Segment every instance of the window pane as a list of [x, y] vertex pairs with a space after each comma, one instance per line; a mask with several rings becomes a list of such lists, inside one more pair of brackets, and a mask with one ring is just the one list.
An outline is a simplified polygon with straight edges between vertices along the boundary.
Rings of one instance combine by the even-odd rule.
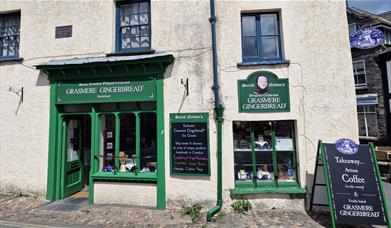
[[148, 14], [140, 14], [140, 24], [148, 24], [149, 23], [149, 19]]
[[245, 16], [243, 17], [242, 18], [242, 28], [243, 36], [256, 36], [256, 17], [254, 16]]
[[378, 135], [377, 117], [376, 113], [366, 114], [368, 130], [368, 136], [371, 137], [377, 137]]
[[80, 157], [80, 124], [78, 120], [74, 119], [70, 120], [69, 120], [68, 124], [67, 141], [67, 161], [74, 161], [79, 159]]
[[120, 116], [119, 114], [120, 122], [120, 153], [123, 152], [124, 156], [124, 158], [119, 157], [121, 166], [120, 167], [120, 171], [135, 171], [136, 167], [134, 167], [136, 163], [136, 134], [135, 130], [136, 122], [135, 115], [133, 114], [121, 114]]
[[277, 15], [273, 14], [263, 14], [265, 15], [261, 15], [261, 35], [276, 35], [278, 34], [277, 27]]
[[361, 71], [362, 73], [364, 70], [364, 66], [363, 62], [359, 61], [361, 62], [357, 62], [355, 63], [356, 71], [359, 72]]
[[279, 58], [278, 48], [278, 44], [277, 37], [262, 37], [261, 40], [261, 54], [262, 58], [268, 59]]
[[252, 182], [253, 176], [253, 164], [251, 150], [251, 140], [250, 135], [251, 131], [250, 127], [249, 122], [240, 122], [238, 121], [233, 123], [234, 160], [235, 165], [234, 170], [235, 168], [234, 177], [235, 175], [235, 180], [246, 181]]
[[121, 11], [121, 15], [129, 14], [130, 12], [129, 4], [124, 4], [126, 5], [121, 5], [120, 7]]
[[141, 129], [140, 136], [140, 172], [156, 172], [157, 152], [157, 142], [156, 133], [157, 129], [156, 120], [156, 113], [141, 113], [140, 116], [140, 131]]
[[135, 37], [130, 39], [130, 44], [131, 48], [139, 48], [140, 46], [140, 42], [138, 37]]
[[131, 15], [130, 25], [138, 25], [139, 23], [139, 15], [135, 14], [137, 15]]
[[373, 105], [367, 105], [369, 106], [365, 106], [367, 107], [367, 111], [372, 113], [376, 113], [376, 107]]
[[91, 110], [91, 106], [87, 104], [72, 104], [68, 105], [64, 105], [63, 107], [63, 111], [69, 113], [86, 112], [90, 112]]
[[122, 38], [122, 40], [121, 47], [124, 48], [130, 48], [131, 46], [130, 42], [130, 38]]
[[140, 26], [140, 35], [143, 36], [148, 36], [149, 34], [149, 26]]
[[256, 37], [243, 37], [243, 56], [246, 57], [257, 57]]
[[107, 172], [112, 172], [115, 168], [115, 116], [111, 114], [107, 115], [104, 115], [100, 116], [100, 148], [99, 152], [100, 156], [100, 170]]
[[361, 113], [365, 111], [364, 110], [363, 106], [357, 106], [357, 112]]
[[131, 14], [138, 14], [138, 3], [132, 3], [134, 4], [130, 4], [130, 10]]
[[256, 152], [256, 169], [257, 173], [256, 174], [256, 178], [258, 183], [263, 182], [270, 182], [274, 180], [274, 172], [272, 155], [272, 151], [267, 151], [269, 152]]
[[357, 79], [356, 84], [366, 84], [365, 75], [366, 74], [357, 74], [356, 77]]
[[130, 32], [131, 36], [139, 36], [140, 35], [139, 28], [138, 26], [135, 26], [130, 28]]
[[358, 114], [358, 118], [359, 132], [359, 136], [366, 136], [366, 130], [365, 121], [364, 114]]
[[121, 17], [121, 26], [129, 26], [130, 24], [130, 16], [129, 15], [125, 15]]
[[105, 112], [115, 111], [116, 109], [116, 103], [101, 103], [99, 106], [99, 110]]
[[141, 47], [149, 47], [149, 37], [141, 37]]
[[256, 178], [258, 182], [266, 182], [274, 180], [274, 176], [273, 172], [274, 168], [273, 166], [272, 149], [272, 123], [269, 121], [259, 122], [253, 123], [254, 133], [254, 139], [255, 147], [256, 155], [255, 153], [256, 159]]

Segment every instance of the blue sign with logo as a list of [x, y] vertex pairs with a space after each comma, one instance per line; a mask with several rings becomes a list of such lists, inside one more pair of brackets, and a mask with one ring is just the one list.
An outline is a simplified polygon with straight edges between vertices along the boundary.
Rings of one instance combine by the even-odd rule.
[[350, 42], [351, 46], [360, 49], [369, 49], [374, 48], [378, 46], [383, 43], [384, 39], [384, 35], [380, 30], [372, 28], [364, 28], [366, 29], [362, 29], [358, 30], [352, 34], [351, 34], [350, 38]]
[[337, 150], [338, 151], [343, 154], [348, 155], [352, 155], [358, 152], [358, 145], [352, 140], [343, 138], [341, 139], [340, 139], [335, 142], [335, 146]]

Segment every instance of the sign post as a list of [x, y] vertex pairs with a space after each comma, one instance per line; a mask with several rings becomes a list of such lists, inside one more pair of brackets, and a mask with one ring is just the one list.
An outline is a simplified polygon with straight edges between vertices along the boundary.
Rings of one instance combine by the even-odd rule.
[[[366, 145], [356, 145], [352, 140], [346, 139], [340, 139], [334, 144], [319, 142], [318, 151], [318, 160], [320, 155], [324, 173], [324, 177], [327, 188], [327, 193], [328, 205], [330, 209], [331, 221], [334, 228], [338, 224], [357, 224], [386, 225], [390, 226], [389, 216], [387, 204], [382, 185], [373, 146], [372, 144]], [[312, 204], [319, 205], [315, 203], [317, 196], [319, 199], [319, 188], [316, 187], [320, 179], [318, 173], [315, 174], [313, 192], [311, 198], [311, 204], [310, 208], [312, 209]], [[318, 161], [316, 171], [320, 166]]]

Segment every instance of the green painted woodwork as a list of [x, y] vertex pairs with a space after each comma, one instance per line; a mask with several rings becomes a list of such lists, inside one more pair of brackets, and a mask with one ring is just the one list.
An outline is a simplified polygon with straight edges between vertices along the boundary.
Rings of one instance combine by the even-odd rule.
[[188, 123], [206, 123], [207, 127], [206, 126], [207, 132], [207, 145], [208, 167], [208, 173], [206, 174], [192, 173], [182, 173], [174, 172], [172, 169], [173, 166], [172, 161], [172, 144], [171, 146], [172, 139], [171, 128], [170, 130], [170, 134], [169, 138], [170, 144], [170, 175], [181, 176], [210, 176], [210, 150], [209, 129], [209, 113], [170, 113], [170, 124], [173, 123], [183, 123], [181, 122]]
[[116, 102], [145, 101], [153, 101], [156, 99], [155, 90], [155, 83], [154, 78], [150, 77], [146, 78], [138, 78], [135, 80], [126, 79], [118, 80], [103, 80], [73, 81], [58, 82], [56, 85], [57, 89], [56, 100], [57, 105], [58, 104], [99, 103]]
[[[41, 65], [36, 67], [47, 74], [50, 81], [50, 116], [48, 165], [47, 188], [46, 199], [53, 201], [64, 198], [63, 184], [62, 181], [64, 176], [63, 169], [64, 163], [63, 150], [60, 146], [64, 137], [61, 116], [57, 105], [57, 85], [59, 82], [63, 84], [78, 82], [79, 83], [120, 80], [125, 81], [145, 81], [146, 78], [151, 78], [154, 84], [155, 95], [153, 99], [156, 100], [157, 130], [157, 173], [138, 173], [138, 175], [131, 173], [102, 173], [98, 171], [99, 167], [99, 114], [96, 105], [92, 104], [92, 111], [88, 113], [91, 117], [92, 124], [91, 141], [91, 163], [90, 178], [89, 197], [88, 202], [93, 204], [94, 194], [94, 184], [98, 181], [104, 180], [136, 182], [140, 181], [157, 182], [157, 208], [164, 209], [166, 204], [165, 167], [164, 144], [164, 95], [163, 85], [164, 73], [168, 65], [172, 63], [175, 58], [171, 55], [149, 58], [148, 59], [119, 61], [115, 62], [88, 63], [80, 65]], [[151, 98], [140, 97], [137, 101], [146, 100], [150, 100]], [[128, 95], [126, 101], [136, 101]], [[96, 103], [102, 101], [92, 100], [87, 103]], [[71, 103], [79, 103], [79, 101], [75, 101]], [[126, 112], [117, 112], [120, 113], [128, 113]]]
[[[289, 83], [288, 79], [280, 79], [274, 74], [270, 72], [266, 71], [258, 71], [251, 74], [244, 80], [238, 80], [238, 104], [239, 112], [259, 113], [266, 112], [290, 112], [290, 104]], [[257, 81], [260, 76], [267, 80], [267, 88], [263, 90], [257, 85]]]
[[136, 138], [136, 167], [140, 167], [141, 153], [140, 154], [141, 146], [140, 139], [141, 135], [140, 122], [140, 114], [141, 113], [137, 112], [135, 113], [136, 127], [135, 126], [136, 134], [135, 136]]
[[157, 185], [157, 208], [162, 209], [166, 209], [166, 197], [165, 174], [165, 157], [164, 144], [165, 146], [164, 139], [164, 99], [163, 78], [163, 74], [159, 74], [161, 75], [156, 75], [157, 80], [156, 85], [157, 83], [157, 89], [156, 87], [157, 93], [157, 147], [158, 151], [157, 158], [157, 176], [158, 180]]
[[388, 228], [391, 228], [391, 223], [390, 216], [388, 208], [386, 195], [384, 192], [383, 184], [381, 180], [381, 177], [379, 169], [376, 155], [376, 151], [374, 147], [373, 143], [370, 142], [369, 145], [370, 149], [371, 149], [374, 160], [375, 167], [376, 169], [377, 179], [379, 180], [380, 190], [381, 195], [383, 199], [383, 205], [384, 207], [387, 220]]
[[253, 187], [246, 187], [231, 189], [230, 191], [232, 195], [242, 195], [261, 194], [268, 193], [272, 194], [276, 194], [280, 193], [285, 194], [306, 194], [307, 190], [305, 188], [295, 187], [285, 187], [279, 186], [281, 187], [265, 187], [261, 188]]
[[331, 218], [332, 227], [335, 228], [336, 226], [334, 215], [334, 208], [332, 203], [331, 190], [327, 166], [328, 168], [326, 156], [324, 150], [324, 146], [322, 141], [319, 141], [321, 151], [321, 155], [323, 163], [323, 167], [325, 180], [327, 188], [327, 197], [328, 199], [330, 212]]

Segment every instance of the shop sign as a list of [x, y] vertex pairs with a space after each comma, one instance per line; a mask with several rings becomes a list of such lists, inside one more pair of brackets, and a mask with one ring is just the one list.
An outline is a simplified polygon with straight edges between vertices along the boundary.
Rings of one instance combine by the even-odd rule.
[[363, 29], [357, 30], [357, 31], [350, 35], [350, 42], [351, 46], [360, 49], [369, 49], [374, 48], [378, 46], [383, 43], [384, 39], [384, 35], [380, 30], [373, 28], [365, 28]]
[[171, 167], [171, 175], [210, 175], [209, 154], [209, 131], [208, 125], [209, 113], [172, 113], [170, 116], [170, 139], [171, 161], [170, 165]]
[[[335, 224], [359, 224], [382, 225], [386, 225], [388, 221], [388, 214], [381, 184], [380, 182], [378, 169], [374, 155], [374, 151], [372, 146], [364, 145], [357, 145], [354, 141], [347, 139], [340, 139], [333, 144], [327, 143], [320, 143], [320, 147], [322, 156], [322, 168], [325, 174], [326, 184], [328, 189], [329, 201], [332, 219]], [[318, 195], [315, 188], [313, 195]], [[316, 171], [320, 163], [317, 162]], [[315, 179], [319, 179], [317, 174]], [[320, 180], [316, 180], [315, 184]], [[311, 202], [315, 202], [312, 198]]]
[[289, 112], [290, 110], [289, 83], [288, 79], [280, 79], [274, 74], [270, 72], [266, 71], [259, 71], [251, 74], [244, 80], [238, 80], [238, 98], [239, 112]]
[[155, 90], [155, 81], [151, 78], [149, 79], [135, 81], [129, 80], [91, 81], [85, 82], [77, 81], [79, 82], [58, 82], [56, 86], [56, 103], [59, 104], [82, 103], [91, 103], [114, 102], [148, 101], [153, 101], [156, 99]]

